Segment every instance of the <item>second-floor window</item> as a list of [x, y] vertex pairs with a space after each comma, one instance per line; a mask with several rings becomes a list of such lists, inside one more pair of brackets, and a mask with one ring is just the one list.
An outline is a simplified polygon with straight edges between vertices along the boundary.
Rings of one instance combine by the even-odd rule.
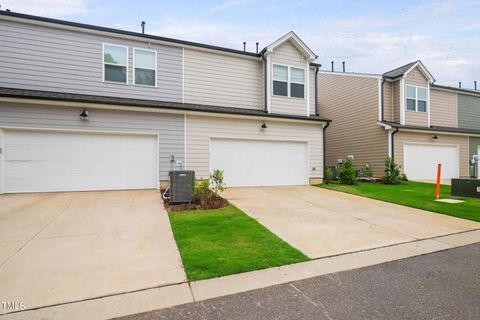
[[128, 48], [123, 46], [104, 44], [103, 51], [104, 75], [104, 81], [123, 83], [127, 84], [127, 74]]
[[134, 84], [139, 85], [156, 86], [156, 82], [157, 56], [156, 51], [141, 49], [134, 49]]
[[427, 88], [418, 86], [406, 85], [406, 108], [408, 111], [421, 112], [427, 112]]
[[273, 95], [280, 96], [292, 97], [297, 98], [304, 98], [305, 94], [305, 70], [301, 68], [298, 68], [281, 65], [273, 64]]

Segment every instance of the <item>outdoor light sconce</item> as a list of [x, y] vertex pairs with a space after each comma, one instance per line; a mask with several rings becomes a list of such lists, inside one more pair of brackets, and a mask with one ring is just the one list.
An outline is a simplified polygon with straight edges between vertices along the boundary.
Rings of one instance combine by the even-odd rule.
[[88, 109], [87, 111], [84, 107], [80, 115], [81, 120], [88, 120]]
[[432, 135], [431, 140], [432, 138], [432, 141], [438, 140], [440, 138], [436, 135]]
[[261, 125], [261, 129], [263, 130], [267, 128], [267, 125], [264, 121]]

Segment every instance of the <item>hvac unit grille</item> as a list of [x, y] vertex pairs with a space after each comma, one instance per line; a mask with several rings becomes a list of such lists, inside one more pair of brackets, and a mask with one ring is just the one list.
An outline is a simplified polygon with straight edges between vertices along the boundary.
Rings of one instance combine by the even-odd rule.
[[195, 178], [195, 171], [179, 170], [177, 171], [169, 171], [170, 188], [169, 193], [170, 198], [169, 203], [187, 203], [193, 201], [192, 193], [194, 188]]

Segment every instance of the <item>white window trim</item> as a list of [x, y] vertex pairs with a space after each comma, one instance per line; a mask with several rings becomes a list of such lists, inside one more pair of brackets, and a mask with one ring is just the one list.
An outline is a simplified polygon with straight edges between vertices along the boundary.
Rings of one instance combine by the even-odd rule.
[[[133, 75], [133, 83], [135, 86], [148, 87], [152, 88], [153, 87], [157, 87], [158, 68], [157, 63], [158, 63], [157, 58], [157, 51], [155, 50], [140, 48], [134, 47], [133, 50], [133, 59], [132, 63]], [[154, 69], [144, 68], [141, 69], [154, 70], [155, 72], [155, 82], [154, 86], [141, 84], [137, 84], [136, 81], [135, 72], [136, 68], [135, 63], [135, 58], [136, 50], [139, 50], [149, 52], [153, 52], [155, 56], [155, 65]]]
[[[409, 110], [406, 103], [407, 99], [412, 99], [413, 101], [413, 98], [411, 98], [407, 97], [407, 94], [408, 90], [405, 90], [405, 108], [407, 112], [427, 113], [429, 113], [429, 92], [427, 87], [413, 85], [407, 84], [406, 87], [414, 87], [415, 89], [416, 96], [415, 101], [415, 110]], [[418, 88], [422, 88], [426, 90], [426, 100], [422, 99], [419, 99], [418, 94]], [[424, 101], [426, 104], [426, 110], [424, 111], [419, 111], [418, 108], [418, 101]]]
[[[275, 95], [273, 92], [273, 87], [272, 90], [272, 95], [278, 97], [284, 97], [301, 100], [305, 100], [307, 98], [306, 91], [306, 87], [307, 83], [306, 78], [306, 71], [304, 67], [293, 66], [282, 64], [277, 63], [273, 63], [272, 66], [271, 74], [272, 80], [272, 88], [273, 86], [273, 81], [285, 82], [286, 81], [275, 80], [273, 76], [273, 72], [274, 66], [280, 66], [287, 67], [287, 96], [281, 95]], [[291, 90], [290, 85], [291, 83], [298, 84], [300, 84], [304, 86], [304, 97], [302, 98], [296, 97], [292, 97], [291, 94]], [[304, 81], [303, 83], [291, 81], [291, 68], [293, 68], [300, 69], [304, 71]]]
[[[128, 85], [129, 81], [129, 72], [128, 68], [129, 54], [129, 50], [128, 46], [121, 45], [110, 43], [103, 43], [102, 46], [102, 82], [108, 83], [111, 84]], [[105, 46], [112, 46], [121, 47], [125, 49], [126, 51], [126, 63], [125, 65], [106, 63], [104, 57], [105, 59]], [[107, 64], [117, 66], [122, 66], [126, 68], [126, 82], [121, 82], [111, 81], [105, 80], [105, 64]]]

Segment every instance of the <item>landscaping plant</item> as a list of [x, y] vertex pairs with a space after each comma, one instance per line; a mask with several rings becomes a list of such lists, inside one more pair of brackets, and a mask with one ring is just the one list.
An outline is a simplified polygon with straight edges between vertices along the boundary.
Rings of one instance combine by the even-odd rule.
[[385, 168], [384, 183], [387, 184], [399, 184], [401, 179], [400, 172], [400, 168], [393, 159], [394, 158], [387, 157], [385, 161]]
[[202, 207], [207, 207], [214, 195], [214, 194], [210, 188], [210, 181], [208, 178], [197, 183], [193, 191], [193, 195], [195, 199], [200, 205]]
[[214, 169], [212, 173], [211, 175], [210, 173], [210, 180], [212, 188], [215, 194], [215, 197], [218, 197], [218, 193], [223, 191], [225, 190], [224, 173], [223, 171], [218, 169]]
[[369, 164], [367, 163], [364, 168], [363, 171], [363, 176], [368, 178], [372, 178], [373, 176], [373, 172]]
[[330, 167], [326, 167], [325, 170], [325, 183], [328, 184], [331, 179], [332, 181], [334, 174], [333, 169]]
[[353, 167], [353, 163], [351, 159], [347, 158], [340, 166], [338, 170], [338, 178], [341, 184], [353, 185], [357, 184], [358, 180], [358, 174], [357, 170]]

